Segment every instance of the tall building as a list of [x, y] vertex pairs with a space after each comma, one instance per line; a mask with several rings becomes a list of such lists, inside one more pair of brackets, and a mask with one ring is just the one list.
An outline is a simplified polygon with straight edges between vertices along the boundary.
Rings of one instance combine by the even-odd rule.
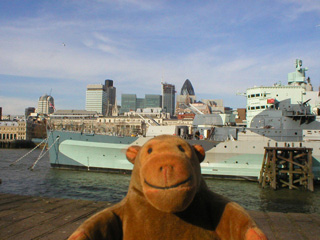
[[162, 96], [160, 95], [150, 94], [146, 94], [145, 97], [145, 108], [157, 108], [162, 107]]
[[196, 101], [196, 98], [194, 89], [189, 79], [186, 79], [181, 89], [180, 93], [181, 94], [177, 96], [176, 109], [176, 115], [186, 114], [187, 113], [188, 114], [192, 112], [188, 107], [188, 106]]
[[145, 108], [145, 99], [143, 98], [136, 98], [136, 109], [135, 110], [139, 108], [141, 109]]
[[105, 81], [105, 89], [107, 96], [107, 101], [106, 106], [107, 104], [106, 114], [104, 115], [108, 116], [111, 116], [112, 114], [113, 109], [116, 107], [116, 89], [113, 85], [113, 80], [108, 79], [106, 80]]
[[136, 111], [137, 107], [137, 101], [136, 94], [122, 94], [121, 97], [121, 108], [120, 113], [123, 113], [131, 111]]
[[122, 114], [126, 112], [132, 111], [136, 111], [137, 109], [154, 108], [161, 108], [162, 102], [161, 103], [162, 96], [160, 95], [151, 94], [147, 94], [146, 93], [145, 98], [137, 98], [136, 94], [122, 94], [121, 97], [121, 108], [120, 113]]
[[85, 109], [88, 111], [95, 111], [99, 114], [105, 116], [105, 115], [110, 116], [112, 115], [112, 111], [113, 109], [116, 105], [116, 89], [113, 85], [113, 80], [109, 79], [105, 80], [105, 85], [101, 84], [91, 84], [87, 85], [86, 96], [86, 105]]
[[55, 109], [54, 104], [54, 100], [52, 96], [46, 94], [42, 96], [41, 96], [38, 101], [38, 107], [37, 112], [40, 114], [45, 114], [47, 115], [53, 113]]
[[166, 83], [162, 83], [162, 107], [165, 112], [170, 113], [170, 116], [173, 116], [175, 113], [175, 86], [171, 84]]
[[180, 95], [187, 95], [194, 96], [195, 94], [194, 89], [189, 79], [186, 79], [186, 80], [183, 85], [181, 89]]
[[86, 97], [86, 105], [85, 110], [90, 111], [95, 111], [100, 115], [104, 115], [106, 114], [107, 106], [107, 93], [106, 93], [104, 85], [100, 84], [89, 84], [88, 86], [87, 84]]

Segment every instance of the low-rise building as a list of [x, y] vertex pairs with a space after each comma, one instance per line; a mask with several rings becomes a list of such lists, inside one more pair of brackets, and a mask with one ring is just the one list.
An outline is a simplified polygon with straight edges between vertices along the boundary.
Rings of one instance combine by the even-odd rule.
[[183, 119], [170, 119], [170, 114], [158, 114], [158, 115], [154, 112], [155, 115], [150, 116], [151, 112], [145, 113], [132, 112], [124, 116], [109, 116], [94, 118], [76, 118], [67, 117], [62, 118], [52, 117], [48, 120], [48, 124], [51, 129], [59, 130], [72, 131], [76, 131], [89, 133], [93, 133], [112, 135], [126, 136], [135, 135], [145, 135], [147, 130], [149, 126], [156, 125], [187, 125], [191, 127], [192, 123], [192, 119], [185, 120]]
[[64, 119], [77, 119], [75, 118], [83, 119], [94, 118], [98, 117], [98, 113], [96, 111], [78, 110], [57, 110], [56, 112], [50, 115], [50, 119], [56, 118], [57, 119], [61, 118]]
[[0, 121], [0, 141], [3, 142], [10, 142], [16, 140], [29, 140], [27, 139], [26, 128], [26, 122], [24, 121]]

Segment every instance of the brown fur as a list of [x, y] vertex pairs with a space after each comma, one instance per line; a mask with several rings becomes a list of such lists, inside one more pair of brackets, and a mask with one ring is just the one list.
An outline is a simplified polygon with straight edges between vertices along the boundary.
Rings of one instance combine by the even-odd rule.
[[236, 240], [240, 239], [253, 240], [267, 240], [265, 236], [242, 207], [211, 191], [207, 187], [200, 173], [200, 163], [205, 157], [204, 149], [199, 145], [191, 146], [185, 141], [178, 137], [163, 135], [148, 141], [143, 147], [131, 146], [126, 153], [128, 160], [134, 164], [131, 180], [127, 196], [119, 203], [98, 213], [86, 221], [70, 236], [69, 240], [106, 239], [182, 239], [215, 239]]

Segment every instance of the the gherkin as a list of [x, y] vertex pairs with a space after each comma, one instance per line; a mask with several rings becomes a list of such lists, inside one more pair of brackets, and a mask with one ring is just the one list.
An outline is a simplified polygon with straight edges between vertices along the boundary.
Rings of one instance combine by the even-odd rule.
[[186, 79], [186, 80], [183, 85], [181, 89], [181, 91], [180, 95], [195, 95], [195, 93], [192, 85], [189, 79]]

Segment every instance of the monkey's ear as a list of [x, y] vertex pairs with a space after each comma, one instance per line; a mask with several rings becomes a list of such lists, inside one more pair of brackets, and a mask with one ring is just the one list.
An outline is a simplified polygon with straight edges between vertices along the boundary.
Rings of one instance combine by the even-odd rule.
[[128, 160], [129, 161], [133, 164], [134, 164], [135, 160], [136, 157], [138, 153], [141, 148], [140, 146], [132, 145], [134, 146], [130, 146], [127, 150], [126, 153], [126, 157]]
[[200, 145], [193, 145], [193, 147], [198, 158], [200, 163], [204, 160], [205, 156], [205, 152], [204, 148]]

